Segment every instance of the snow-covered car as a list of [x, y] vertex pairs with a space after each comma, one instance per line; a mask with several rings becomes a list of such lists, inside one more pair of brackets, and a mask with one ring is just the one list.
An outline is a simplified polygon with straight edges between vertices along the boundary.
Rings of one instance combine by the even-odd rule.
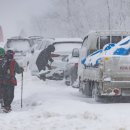
[[68, 55], [72, 53], [73, 48], [80, 48], [82, 43], [82, 39], [78, 38], [50, 38], [48, 39], [43, 39], [43, 43], [37, 45], [30, 59], [29, 66], [32, 75], [37, 76], [39, 72], [37, 67], [36, 64], [36, 60], [40, 52], [48, 46], [48, 45], [53, 44], [55, 47], [55, 51], [56, 52], [52, 53], [52, 57], [54, 60], [54, 61], [51, 65], [52, 70], [50, 72], [48, 75], [46, 75], [48, 79], [56, 80], [60, 80], [63, 79], [64, 75], [64, 70], [67, 63], [67, 62], [64, 61], [64, 60]]
[[36, 65], [36, 61], [38, 56], [40, 52], [46, 48], [47, 46], [51, 44], [53, 39], [47, 39], [43, 38], [42, 41], [41, 41], [37, 44], [34, 45], [31, 49], [31, 56], [29, 60], [29, 68], [32, 76], [37, 76], [39, 72], [37, 66]]
[[14, 57], [17, 62], [23, 67], [27, 68], [28, 64], [29, 64], [30, 50], [31, 49], [30, 40], [28, 38], [19, 37], [15, 37], [7, 39], [7, 42], [6, 42], [4, 47], [6, 52], [8, 50], [13, 50], [15, 53]]
[[53, 68], [53, 76], [50, 78], [58, 80], [60, 79], [63, 79], [64, 77], [64, 71], [66, 67], [67, 63], [64, 59], [71, 54], [73, 49], [76, 48], [81, 48], [82, 43], [82, 39], [80, 38], [55, 38], [54, 42], [53, 43], [54, 47], [55, 45], [55, 50], [53, 54], [52, 54], [54, 61], [51, 65], [54, 69], [55, 67], [55, 72]]
[[65, 82], [66, 85], [74, 85], [72, 84], [76, 81], [77, 77], [78, 64], [79, 58], [79, 49], [78, 48], [74, 48], [71, 54], [66, 58], [67, 64], [66, 64], [64, 72]]
[[39, 43], [40, 45], [43, 41], [43, 37], [41, 36], [30, 36], [27, 38], [29, 38], [31, 46], [31, 50], [32, 52], [34, 48], [35, 49], [38, 45]]

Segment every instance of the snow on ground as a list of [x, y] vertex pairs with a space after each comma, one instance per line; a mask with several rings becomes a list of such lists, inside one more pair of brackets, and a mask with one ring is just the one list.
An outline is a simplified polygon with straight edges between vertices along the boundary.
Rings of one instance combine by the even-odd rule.
[[0, 130], [129, 130], [130, 128], [130, 103], [95, 103], [92, 99], [84, 97], [77, 89], [70, 87], [64, 85], [64, 81], [50, 81], [48, 80], [44, 82], [35, 77], [31, 77], [29, 72], [24, 72], [23, 106], [23, 108], [20, 108], [21, 79], [21, 75], [17, 76], [18, 80], [18, 85], [15, 89], [15, 98], [13, 102], [12, 107], [13, 111], [9, 113], [0, 113]]

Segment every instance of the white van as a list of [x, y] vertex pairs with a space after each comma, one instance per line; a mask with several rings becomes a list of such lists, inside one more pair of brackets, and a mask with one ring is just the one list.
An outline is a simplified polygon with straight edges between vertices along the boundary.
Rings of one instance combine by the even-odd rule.
[[13, 50], [15, 53], [14, 57], [17, 62], [22, 66], [26, 68], [28, 64], [29, 60], [30, 53], [31, 47], [30, 40], [28, 38], [18, 37], [15, 37], [7, 39], [7, 41], [4, 47], [5, 51], [9, 50]]

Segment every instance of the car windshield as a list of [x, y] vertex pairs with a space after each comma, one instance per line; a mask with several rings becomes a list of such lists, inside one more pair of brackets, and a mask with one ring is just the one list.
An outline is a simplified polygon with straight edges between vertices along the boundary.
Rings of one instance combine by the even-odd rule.
[[79, 42], [75, 43], [71, 42], [57, 42], [54, 44], [55, 48], [55, 52], [70, 52], [68, 53], [72, 52], [73, 48], [81, 48], [81, 43]]
[[31, 41], [31, 46], [42, 44], [42, 40], [40, 39], [33, 39], [29, 40]]
[[28, 41], [26, 40], [13, 40], [15, 41], [11, 40], [13, 41], [8, 42], [7, 47], [14, 50], [15, 51], [28, 51], [30, 49], [30, 45]]
[[111, 36], [111, 38], [110, 40], [110, 36], [100, 36], [100, 49], [102, 49], [104, 45], [108, 44], [109, 43], [116, 43], [120, 41], [121, 40], [121, 36]]

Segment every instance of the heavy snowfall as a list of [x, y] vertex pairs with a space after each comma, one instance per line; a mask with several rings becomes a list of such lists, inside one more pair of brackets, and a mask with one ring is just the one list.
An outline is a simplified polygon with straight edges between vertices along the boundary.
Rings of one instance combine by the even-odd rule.
[[[66, 86], [64, 80], [47, 80], [45, 81], [41, 80], [36, 76], [32, 76], [28, 66], [24, 71], [23, 76], [23, 80], [21, 74], [17, 75], [18, 84], [15, 88], [15, 96], [12, 105], [12, 111], [9, 113], [4, 113], [0, 109], [0, 130], [130, 130], [130, 102], [96, 102], [91, 98], [87, 97], [80, 92], [78, 88], [74, 88], [71, 86]], [[0, 0], [0, 26], [2, 27], [3, 33], [4, 38], [0, 44], [3, 47], [6, 42], [7, 38], [15, 36], [31, 36], [33, 35], [47, 37], [79, 37], [84, 38], [90, 30], [126, 30], [130, 30], [130, 10], [129, 12], [130, 1], [128, 0], [62, 0], [18, 0]], [[21, 105], [21, 90], [22, 92], [22, 108]]]

